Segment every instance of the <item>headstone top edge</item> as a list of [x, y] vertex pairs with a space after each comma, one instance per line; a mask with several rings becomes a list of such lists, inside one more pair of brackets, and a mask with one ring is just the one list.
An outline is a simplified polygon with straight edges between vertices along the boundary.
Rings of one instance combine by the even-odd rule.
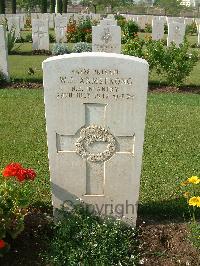
[[108, 58], [125, 59], [127, 60], [136, 62], [145, 64], [145, 65], [149, 66], [148, 62], [144, 59], [132, 56], [120, 54], [115, 53], [97, 52], [84, 52], [82, 53], [73, 53], [69, 54], [61, 55], [50, 57], [45, 60], [42, 62], [42, 66], [43, 66], [54, 61], [57, 61], [65, 59], [79, 58], [83, 58], [87, 57], [90, 58], [95, 58], [101, 57]]

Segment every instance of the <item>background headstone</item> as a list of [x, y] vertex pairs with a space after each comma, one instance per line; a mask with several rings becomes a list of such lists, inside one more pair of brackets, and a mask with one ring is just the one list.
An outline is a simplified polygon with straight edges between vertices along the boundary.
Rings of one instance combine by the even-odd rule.
[[158, 40], [163, 39], [164, 35], [164, 20], [162, 18], [158, 17], [153, 17], [152, 24], [152, 39], [154, 40]]
[[66, 41], [67, 27], [67, 19], [68, 18], [60, 16], [56, 16], [55, 19], [55, 29], [56, 41], [57, 43]]
[[117, 53], [121, 53], [121, 29], [118, 25], [117, 27], [117, 22], [114, 20], [107, 19], [100, 21], [100, 25], [92, 27], [92, 51], [95, 52], [100, 52]]
[[200, 19], [195, 19], [195, 22], [197, 27], [198, 41], [198, 46], [200, 46]]
[[139, 192], [144, 134], [148, 77], [148, 64], [145, 60], [130, 56], [104, 53], [80, 53], [53, 57], [43, 61], [43, 72], [45, 108], [47, 128], [48, 150], [54, 209], [76, 203], [81, 198], [86, 204], [91, 204], [100, 215], [115, 215], [129, 219], [128, 222], [135, 224], [137, 215], [137, 204]]
[[8, 59], [7, 54], [8, 56], [7, 49], [6, 36], [6, 32], [4, 28], [4, 26], [0, 25], [0, 71], [4, 76], [7, 81], [9, 81], [9, 77], [8, 64]]
[[20, 17], [15, 15], [14, 15], [7, 17], [8, 29], [9, 31], [13, 31], [11, 30], [15, 31], [15, 36], [16, 38], [20, 38]]
[[168, 46], [173, 42], [175, 43], [178, 48], [179, 46], [179, 45], [183, 43], [185, 34], [185, 30], [186, 26], [184, 23], [173, 22], [175, 23], [169, 23], [168, 25], [168, 29], [167, 46]]
[[42, 20], [38, 19], [34, 20], [33, 18], [32, 23], [32, 34], [33, 46], [33, 50], [49, 50], [49, 31], [48, 20]]

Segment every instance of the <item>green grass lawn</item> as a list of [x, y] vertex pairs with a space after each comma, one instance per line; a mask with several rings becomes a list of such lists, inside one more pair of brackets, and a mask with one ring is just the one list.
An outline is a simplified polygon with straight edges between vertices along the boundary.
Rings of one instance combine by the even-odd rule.
[[[188, 211], [180, 190], [180, 182], [193, 175], [200, 176], [200, 126], [200, 95], [192, 94], [169, 94], [149, 93], [148, 99], [143, 164], [140, 197], [140, 213], [154, 215], [172, 217], [181, 216], [184, 211]], [[20, 162], [26, 167], [32, 167], [37, 171], [38, 175], [36, 185], [38, 193], [33, 201], [48, 202], [50, 205], [50, 188], [45, 127], [43, 96], [43, 90], [9, 89], [1, 89], [0, 92], [0, 131], [1, 143], [0, 147], [1, 161], [0, 168], [13, 161]]]
[[[33, 82], [35, 81], [42, 82], [42, 61], [46, 59], [49, 56], [39, 55], [9, 55], [9, 67], [12, 80], [17, 81], [26, 81]], [[183, 85], [190, 86], [200, 86], [200, 61], [199, 61]], [[15, 46], [15, 50], [19, 53], [32, 53], [32, 43], [25, 43], [21, 44], [17, 43]], [[164, 82], [159, 75], [155, 74], [151, 74], [149, 78], [149, 82], [154, 84], [158, 84]], [[197, 43], [197, 36], [188, 36], [188, 39], [191, 44]], [[140, 38], [144, 38], [152, 34], [149, 33], [139, 33]], [[29, 75], [28, 72], [30, 66], [33, 69], [35, 73], [34, 75]], [[21, 36], [25, 37], [25, 35], [30, 34], [30, 31], [23, 31]], [[68, 45], [71, 50], [74, 44], [68, 44]], [[190, 49], [195, 50], [200, 54], [200, 48], [196, 49]], [[50, 51], [53, 45], [51, 42], [50, 47]], [[51, 31], [51, 34], [54, 35], [53, 31]], [[165, 37], [166, 38], [167, 34]]]

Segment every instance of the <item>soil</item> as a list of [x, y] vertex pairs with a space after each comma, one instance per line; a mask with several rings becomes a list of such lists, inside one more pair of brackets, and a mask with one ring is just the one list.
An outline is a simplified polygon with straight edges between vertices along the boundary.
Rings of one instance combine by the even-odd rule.
[[161, 223], [156, 224], [155, 221], [146, 220], [142, 222], [139, 226], [139, 238], [140, 244], [139, 248], [141, 253], [141, 265], [150, 266], [199, 266], [200, 264], [200, 251], [196, 249], [188, 239], [189, 230], [186, 223], [180, 223], [182, 222], [174, 223], [169, 223], [169, 221], [164, 221]]
[[[174, 266], [178, 265], [193, 266], [200, 266], [200, 252], [188, 241], [188, 231], [186, 223], [169, 223], [169, 221], [158, 222], [154, 220], [141, 218], [139, 217], [138, 221], [139, 237], [139, 248], [141, 256], [140, 265], [151, 266]], [[47, 249], [46, 245], [48, 238], [52, 233], [51, 225], [52, 223], [52, 210], [46, 210], [38, 208], [32, 208], [26, 217], [25, 222], [25, 230], [14, 240], [10, 240], [11, 248], [10, 252], [0, 259], [0, 265], [5, 266], [48, 266], [40, 255], [42, 253]]]

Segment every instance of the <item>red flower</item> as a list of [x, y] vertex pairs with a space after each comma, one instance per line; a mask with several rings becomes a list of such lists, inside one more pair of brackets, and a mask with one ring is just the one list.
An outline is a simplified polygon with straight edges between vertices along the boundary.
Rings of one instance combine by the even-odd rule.
[[8, 165], [7, 165], [3, 171], [3, 176], [6, 177], [10, 177], [15, 176], [19, 182], [21, 182], [25, 180], [34, 180], [36, 176], [36, 174], [34, 170], [32, 169], [26, 169], [21, 166], [21, 164], [17, 163], [12, 163]]
[[18, 181], [22, 182], [20, 181], [29, 180], [34, 180], [36, 176], [36, 174], [34, 170], [32, 169], [20, 169], [16, 176], [18, 180]]
[[3, 249], [4, 248], [6, 244], [4, 240], [0, 240], [0, 249]]
[[11, 163], [7, 165], [3, 171], [3, 173], [2, 173], [4, 177], [7, 177], [16, 176], [20, 169], [21, 171], [22, 167], [21, 164], [17, 163]]
[[33, 180], [34, 180], [36, 176], [36, 172], [32, 169], [26, 169], [26, 179]]

